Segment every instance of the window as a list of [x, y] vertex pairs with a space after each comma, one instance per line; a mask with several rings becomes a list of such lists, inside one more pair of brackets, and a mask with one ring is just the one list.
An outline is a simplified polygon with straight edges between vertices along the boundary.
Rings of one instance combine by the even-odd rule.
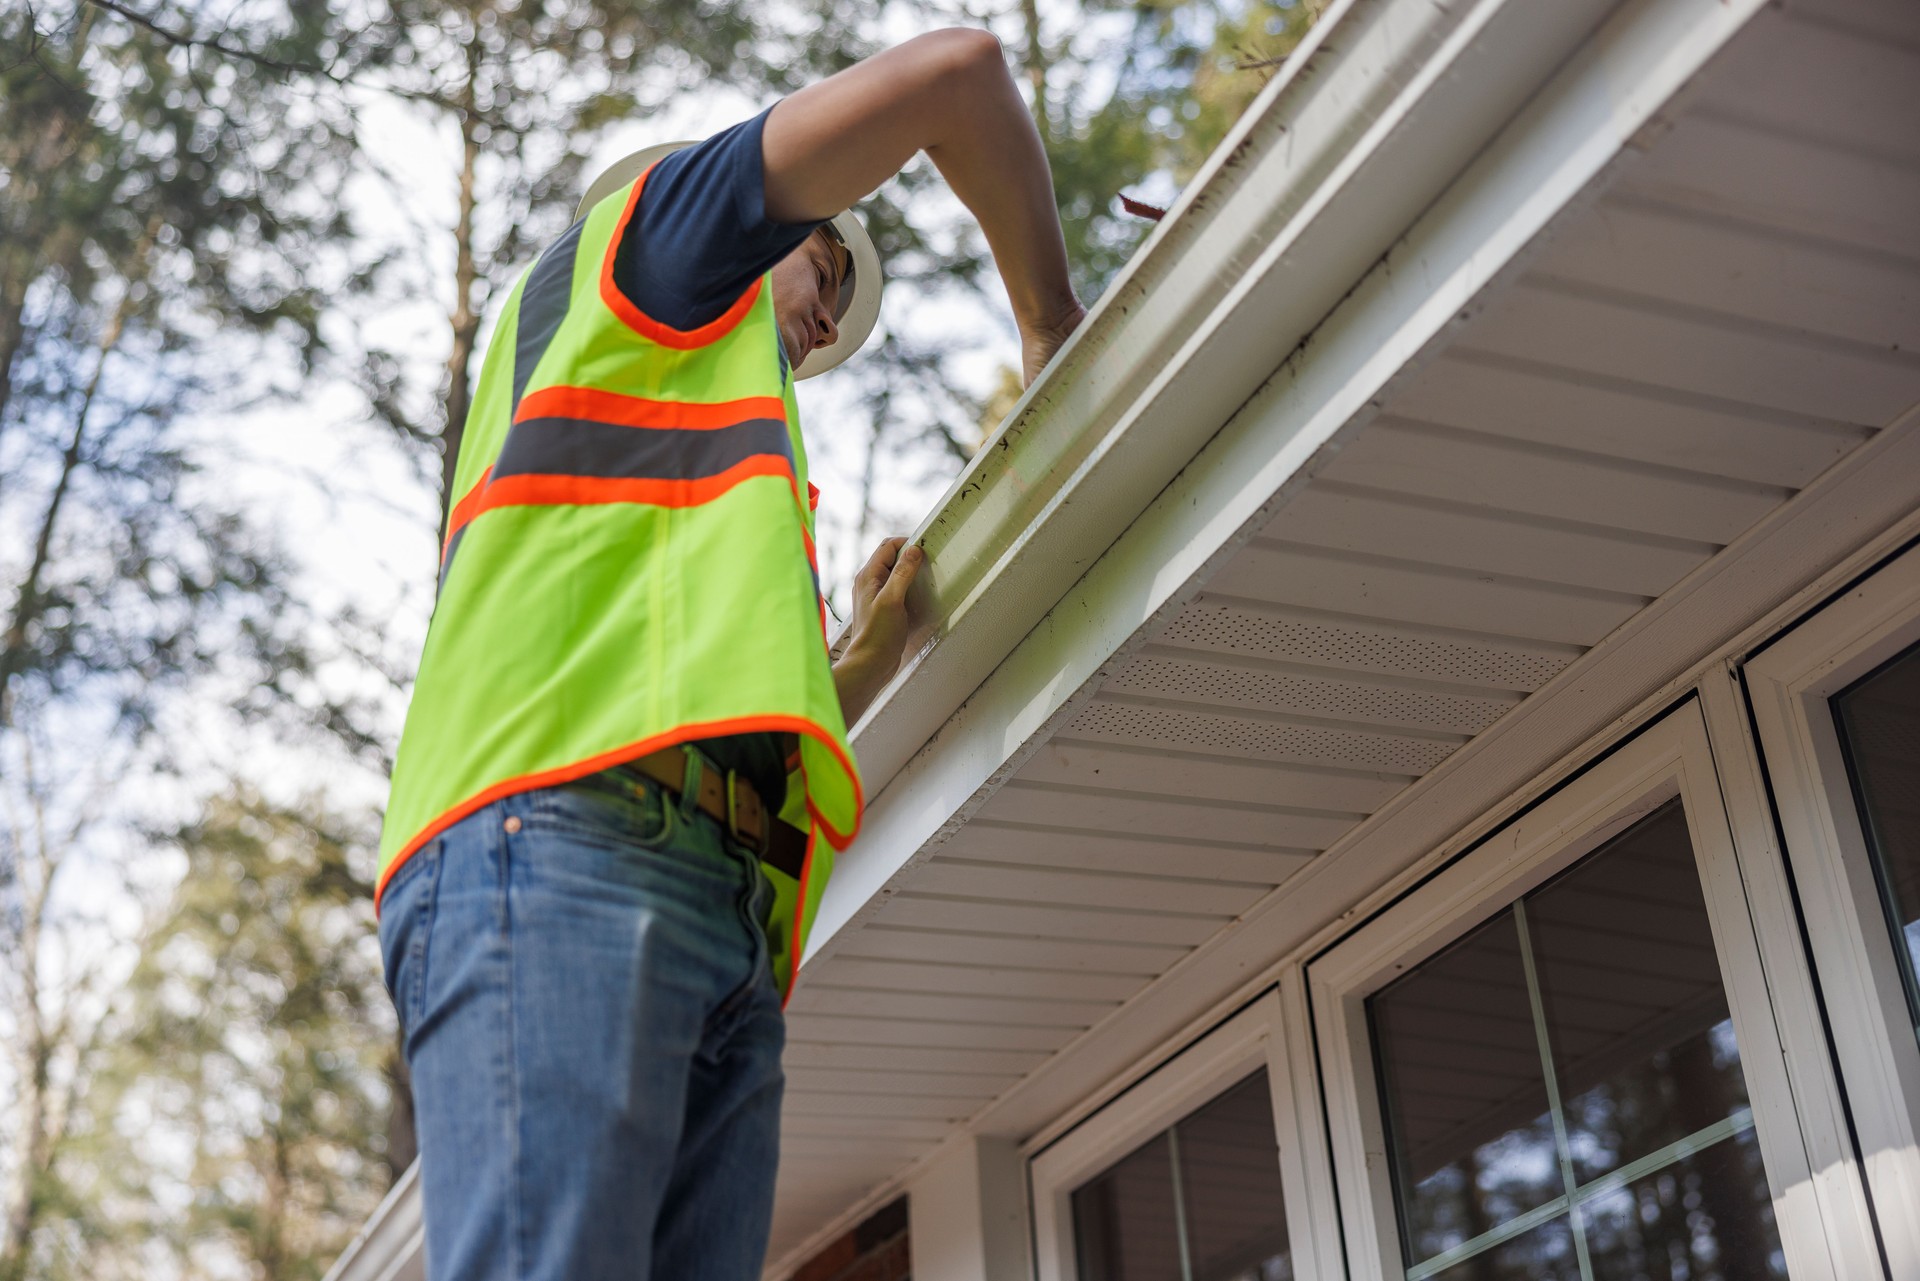
[[1785, 1276], [1738, 1051], [1683, 811], [1677, 799], [1368, 1000], [1387, 1116], [1408, 1281], [1426, 1278], [1635, 1278], [1653, 1274], [1743, 1281]]
[[1282, 1030], [1284, 1007], [1305, 1014], [1298, 969], [1268, 991], [1062, 1135], [1043, 1142], [1030, 1161], [1039, 1281], [1329, 1281], [1340, 1275], [1331, 1179], [1315, 1105], [1307, 1105], [1305, 1124], [1296, 1110], [1293, 1081], [1311, 1070], [1303, 1033], [1290, 1060]]
[[1262, 1069], [1136, 1149], [1071, 1194], [1079, 1281], [1293, 1281], [1267, 1073]]
[[1900, 554], [1756, 652], [1740, 670], [1832, 1037], [1858, 1152], [1862, 1198], [1871, 1198], [1887, 1264], [1895, 1277], [1920, 1276], [1920, 1113], [1920, 990], [1915, 974], [1920, 945], [1920, 757], [1920, 547]]
[[1894, 943], [1894, 958], [1907, 997], [1910, 1021], [1920, 1037], [1920, 895], [1920, 646], [1915, 646], [1834, 699], [1833, 705], [1859, 807], [1866, 845]]
[[1679, 706], [1418, 884], [1308, 964], [1351, 1274], [1422, 1281], [1765, 1281], [1838, 1276], [1806, 1153], [1742, 875], [1698, 703]]

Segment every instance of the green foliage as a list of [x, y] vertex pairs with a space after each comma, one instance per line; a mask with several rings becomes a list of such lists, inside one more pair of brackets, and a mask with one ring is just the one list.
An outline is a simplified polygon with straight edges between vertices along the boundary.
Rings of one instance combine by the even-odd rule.
[[[149, 934], [110, 1024], [107, 1050], [73, 1119], [70, 1138], [46, 1189], [66, 1212], [63, 1227], [41, 1241], [42, 1276], [60, 1277], [62, 1257], [71, 1258], [77, 1275], [148, 1275], [162, 1257], [182, 1276], [245, 1273], [277, 1281], [319, 1277], [372, 1210], [388, 1180], [380, 1134], [388, 1103], [383, 1074], [394, 1031], [373, 930], [370, 875], [378, 836], [365, 817], [350, 821], [311, 805], [282, 810], [244, 792], [217, 798], [196, 822], [161, 839], [184, 856], [184, 876]], [[74, 1239], [86, 1247], [69, 1256], [60, 1246]]]
[[[1151, 224], [1117, 209], [1117, 194], [1143, 191], [1158, 205], [1192, 177], [1318, 18], [1322, 0], [1153, 0], [1122, 6], [1095, 0], [1084, 6], [1083, 20], [1055, 47], [1030, 29], [1025, 52], [1031, 80], [1037, 65], [1043, 85], [1048, 148], [1077, 284], [1088, 297], [1097, 296], [1144, 238]], [[1082, 35], [1083, 25], [1100, 32], [1102, 12], [1124, 17], [1125, 33], [1104, 39]]]

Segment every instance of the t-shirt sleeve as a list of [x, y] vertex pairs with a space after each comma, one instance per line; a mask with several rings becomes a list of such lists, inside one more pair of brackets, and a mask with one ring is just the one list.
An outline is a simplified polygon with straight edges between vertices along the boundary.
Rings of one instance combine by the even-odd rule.
[[753, 282], [805, 240], [820, 223], [778, 223], [766, 217], [761, 139], [766, 117], [765, 113], [657, 161], [646, 180], [639, 207], [615, 252], [613, 278], [622, 292], [645, 316], [676, 329], [693, 329], [719, 318]]

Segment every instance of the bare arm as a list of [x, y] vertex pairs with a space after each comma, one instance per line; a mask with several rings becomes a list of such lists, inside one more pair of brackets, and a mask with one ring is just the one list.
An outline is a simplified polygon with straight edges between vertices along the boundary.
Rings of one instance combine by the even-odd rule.
[[769, 114], [762, 139], [767, 214], [780, 222], [829, 218], [869, 194], [924, 149], [959, 198], [977, 218], [1000, 269], [1023, 340], [1025, 379], [1029, 383], [1085, 314], [1072, 291], [1051, 180], [1042, 145], [994, 36], [981, 30], [953, 29], [920, 36], [783, 99]]

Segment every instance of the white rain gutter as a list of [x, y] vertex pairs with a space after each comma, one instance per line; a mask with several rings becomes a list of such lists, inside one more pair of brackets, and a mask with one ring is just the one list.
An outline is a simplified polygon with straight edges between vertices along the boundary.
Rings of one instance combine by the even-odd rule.
[[[1285, 366], [1298, 372], [1315, 329], [1388, 258], [1418, 219], [1616, 6], [1613, 0], [1345, 0], [1333, 7], [1237, 125], [1067, 346], [963, 473], [915, 536], [928, 550], [921, 645], [852, 731], [870, 802], [867, 831], [838, 862], [809, 945], [809, 961], [884, 894], [890, 881], [973, 804], [1036, 738], [1036, 716], [936, 737], [961, 707], [1229, 421]], [[1054, 713], [1095, 674], [1061, 672], [1035, 711]], [[928, 789], [920, 760], [939, 752], [968, 758], [942, 764], [943, 785]], [[1185, 578], [1145, 588], [1163, 602]], [[1139, 622], [1133, 619], [1098, 658], [1103, 663]], [[918, 781], [895, 780], [912, 759]]]

